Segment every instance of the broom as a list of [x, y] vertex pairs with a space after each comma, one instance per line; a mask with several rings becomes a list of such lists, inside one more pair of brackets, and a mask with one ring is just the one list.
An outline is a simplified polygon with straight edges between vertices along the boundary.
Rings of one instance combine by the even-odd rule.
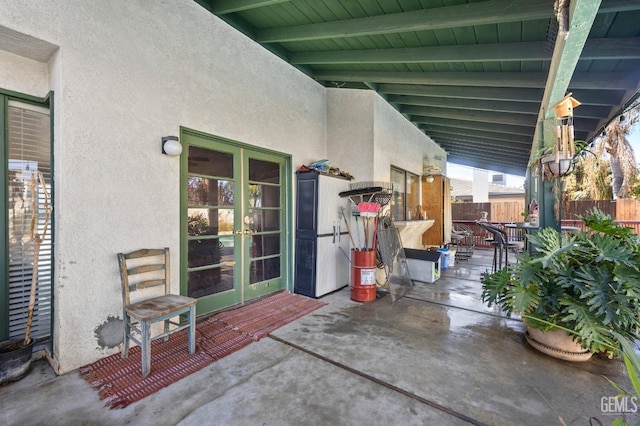
[[360, 202], [358, 205], [358, 210], [360, 214], [364, 219], [365, 245], [365, 250], [368, 250], [368, 243], [369, 223], [369, 219], [377, 216], [380, 209], [380, 204], [372, 202]]

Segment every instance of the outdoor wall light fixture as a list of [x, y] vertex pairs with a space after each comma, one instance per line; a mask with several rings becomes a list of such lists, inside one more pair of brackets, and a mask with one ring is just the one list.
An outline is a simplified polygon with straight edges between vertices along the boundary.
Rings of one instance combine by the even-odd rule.
[[434, 181], [434, 177], [432, 175], [428, 175], [425, 179], [427, 183], [433, 183]]
[[180, 155], [182, 151], [182, 147], [177, 136], [167, 136], [162, 138], [162, 153], [171, 156], [176, 156]]

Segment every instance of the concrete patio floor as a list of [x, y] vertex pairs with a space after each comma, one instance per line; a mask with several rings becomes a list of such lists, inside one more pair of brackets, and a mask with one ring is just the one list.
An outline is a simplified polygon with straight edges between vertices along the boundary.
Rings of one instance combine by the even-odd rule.
[[107, 409], [95, 391], [75, 372], [57, 378], [45, 362], [37, 361], [29, 375], [20, 381], [0, 387], [0, 425], [112, 425], [116, 424], [165, 425], [448, 425], [476, 424], [499, 425], [555, 425], [560, 415], [566, 424], [584, 425], [592, 415], [608, 425], [616, 416], [602, 412], [601, 400], [618, 394], [602, 375], [626, 386], [628, 381], [622, 361], [596, 358], [584, 363], [572, 363], [551, 358], [529, 347], [523, 339], [524, 326], [520, 320], [504, 318], [499, 311], [487, 308], [480, 301], [480, 274], [490, 265], [492, 252], [477, 250], [469, 261], [456, 262], [435, 284], [419, 283], [404, 297], [392, 305], [388, 296], [370, 303], [352, 302], [348, 287], [323, 298], [328, 305], [278, 330], [267, 337], [142, 400], [123, 409]]

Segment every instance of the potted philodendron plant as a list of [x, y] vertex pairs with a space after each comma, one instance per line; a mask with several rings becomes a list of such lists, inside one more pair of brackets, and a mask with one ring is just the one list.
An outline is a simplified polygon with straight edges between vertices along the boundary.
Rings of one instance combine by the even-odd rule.
[[[586, 360], [594, 353], [600, 353], [612, 358], [619, 348], [619, 342], [610, 337], [616, 333], [632, 341], [637, 339], [640, 326], [640, 237], [627, 228], [617, 226], [611, 217], [594, 208], [581, 218], [587, 229], [561, 236], [555, 228], [545, 228], [529, 236], [534, 252], [519, 255], [518, 262], [494, 273], [483, 273], [481, 280], [483, 289], [482, 300], [490, 306], [497, 305], [509, 316], [514, 313], [521, 315], [528, 327], [527, 340], [531, 345], [544, 352], [565, 359]], [[574, 348], [555, 347], [555, 343], [545, 341], [549, 334], [573, 340]], [[569, 334], [562, 329], [573, 330]]]

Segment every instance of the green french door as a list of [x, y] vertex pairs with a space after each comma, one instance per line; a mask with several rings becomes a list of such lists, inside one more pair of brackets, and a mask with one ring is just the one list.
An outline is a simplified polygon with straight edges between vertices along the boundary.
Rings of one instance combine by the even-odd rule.
[[198, 299], [197, 312], [201, 314], [244, 302], [263, 295], [286, 288], [287, 274], [287, 180], [287, 156], [263, 151], [239, 144], [183, 132], [181, 139], [184, 149], [182, 156], [182, 244], [181, 293]]

